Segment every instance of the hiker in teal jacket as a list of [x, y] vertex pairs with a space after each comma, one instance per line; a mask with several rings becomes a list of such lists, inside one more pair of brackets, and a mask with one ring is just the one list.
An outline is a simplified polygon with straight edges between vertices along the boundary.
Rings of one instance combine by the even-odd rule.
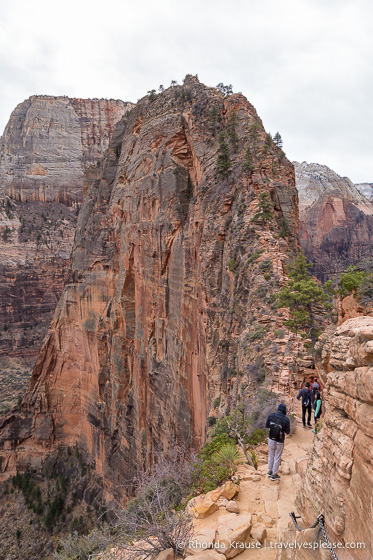
[[317, 392], [315, 396], [315, 399], [313, 403], [314, 416], [314, 420], [315, 424], [315, 426], [318, 420], [321, 416], [322, 412], [322, 402], [320, 392]]

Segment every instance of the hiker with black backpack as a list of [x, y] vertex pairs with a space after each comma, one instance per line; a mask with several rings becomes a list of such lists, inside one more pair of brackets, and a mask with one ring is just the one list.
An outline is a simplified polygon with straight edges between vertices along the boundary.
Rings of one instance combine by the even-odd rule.
[[316, 393], [320, 391], [320, 385], [319, 385], [317, 377], [314, 377], [314, 380], [311, 386], [311, 389], [315, 398]]
[[278, 407], [277, 412], [271, 413], [268, 417], [266, 423], [266, 428], [269, 428], [268, 445], [268, 471], [267, 475], [272, 480], [280, 479], [280, 477], [277, 473], [281, 460], [281, 456], [284, 448], [285, 434], [290, 434], [290, 422], [286, 415], [287, 412], [286, 405], [281, 403]]
[[299, 391], [297, 396], [297, 400], [302, 399], [302, 417], [303, 427], [306, 428], [306, 412], [308, 413], [307, 426], [311, 428], [311, 413], [312, 405], [314, 398], [313, 392], [311, 391], [309, 382], [306, 382], [305, 387]]

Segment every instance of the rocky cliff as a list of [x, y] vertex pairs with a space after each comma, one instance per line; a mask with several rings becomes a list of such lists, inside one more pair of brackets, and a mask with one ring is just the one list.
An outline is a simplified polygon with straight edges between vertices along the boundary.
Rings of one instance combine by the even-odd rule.
[[294, 162], [296, 177], [296, 183], [299, 197], [300, 240], [304, 252], [308, 260], [314, 263], [314, 274], [324, 281], [335, 276], [329, 276], [338, 271], [342, 271], [370, 254], [373, 237], [373, 204], [362, 195], [349, 179], [341, 177], [324, 165]]
[[[373, 461], [372, 455], [373, 441], [373, 316], [363, 316], [348, 320], [337, 328], [333, 327], [320, 337], [317, 352], [321, 353], [320, 376], [325, 386], [323, 395], [325, 412], [322, 428], [316, 438], [303, 483], [298, 496], [298, 509], [308, 527], [321, 512], [325, 515], [327, 532], [331, 542], [340, 543], [345, 547], [336, 550], [339, 560], [367, 560], [372, 558], [373, 550], [372, 511]], [[307, 551], [286, 551], [280, 556], [284, 560], [300, 560], [308, 558]], [[304, 540], [323, 539], [318, 529], [298, 535], [298, 539]], [[328, 552], [314, 551], [312, 558], [321, 559], [330, 557]], [[296, 530], [290, 530], [284, 540], [293, 541], [296, 536]], [[357, 543], [365, 543], [365, 547], [357, 548]]]
[[86, 169], [97, 162], [107, 148], [116, 123], [131, 105], [119, 101], [70, 99], [65, 97], [33, 96], [18, 106], [12, 114], [0, 143], [0, 318], [1, 330], [0, 337], [1, 375], [6, 377], [0, 381], [2, 396], [11, 403], [13, 394], [4, 394], [7, 379], [17, 374], [17, 368], [10, 371], [8, 357], [15, 358], [21, 372], [37, 354], [60, 295], [66, 278], [79, 207], [83, 196], [83, 175]]
[[373, 200], [373, 183], [358, 183], [360, 184], [355, 184], [355, 186], [362, 195], [366, 198], [371, 201]]
[[[35, 465], [55, 446], [78, 441], [104, 479], [108, 495], [120, 494], [137, 466], [149, 463], [154, 453], [173, 444], [198, 444], [205, 436], [206, 421], [216, 397], [226, 394], [238, 378], [250, 385], [250, 375], [278, 375], [284, 355], [277, 349], [274, 332], [282, 323], [270, 297], [284, 279], [284, 263], [298, 247], [297, 198], [293, 167], [266, 134], [253, 106], [241, 95], [224, 96], [215, 89], [205, 87], [189, 75], [182, 86], [172, 87], [163, 93], [146, 97], [118, 123], [105, 158], [86, 174], [84, 202], [79, 217], [72, 259], [72, 272], [59, 303], [32, 376], [31, 383], [21, 408], [3, 420], [1, 430], [1, 470], [7, 475], [29, 462]], [[265, 193], [273, 204], [273, 219], [260, 219], [259, 195]], [[267, 362], [260, 356], [266, 346]], [[278, 235], [286, 222], [286, 235]]]
[[106, 150], [115, 125], [129, 107], [125, 102], [114, 100], [97, 100], [71, 99], [67, 97], [33, 96], [16, 107], [11, 116], [0, 142], [0, 178], [1, 192], [13, 199], [21, 201], [60, 202], [67, 206], [75, 205], [82, 200], [82, 182], [85, 169], [96, 162]]

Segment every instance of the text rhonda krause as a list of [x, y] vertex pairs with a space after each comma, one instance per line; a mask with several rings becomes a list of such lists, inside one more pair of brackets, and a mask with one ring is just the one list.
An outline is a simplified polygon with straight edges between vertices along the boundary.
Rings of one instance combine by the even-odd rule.
[[[215, 543], [209, 542], [202, 542], [195, 540], [191, 540], [188, 544], [188, 549], [216, 549], [225, 550], [228, 548], [237, 548], [241, 549], [260, 548], [303, 549], [311, 549], [315, 550], [320, 548], [325, 549], [329, 548], [326, 542], [300, 542], [292, 541], [284, 543], [285, 542], [266, 542], [263, 546], [259, 541], [254, 541], [246, 543], [234, 541], [216, 541]], [[343, 549], [343, 548], [350, 549], [365, 549], [367, 545], [363, 542], [356, 542], [346, 543], [336, 542], [331, 544], [332, 548]], [[183, 546], [179, 548], [185, 548]]]

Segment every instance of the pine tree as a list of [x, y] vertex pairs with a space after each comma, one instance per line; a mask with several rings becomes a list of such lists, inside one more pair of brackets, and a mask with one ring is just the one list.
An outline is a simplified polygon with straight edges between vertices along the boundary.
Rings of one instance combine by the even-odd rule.
[[227, 177], [232, 166], [232, 162], [231, 161], [229, 152], [229, 148], [225, 140], [225, 134], [223, 130], [219, 135], [219, 147], [218, 152], [217, 169], [218, 173], [222, 175], [223, 177]]
[[243, 165], [243, 167], [244, 171], [251, 175], [255, 168], [250, 148], [248, 147], [246, 151], [244, 160]]
[[325, 311], [331, 309], [330, 297], [314, 279], [311, 275], [310, 270], [311, 264], [307, 262], [303, 252], [299, 252], [288, 272], [289, 280], [281, 290], [277, 296], [278, 307], [289, 307], [291, 314], [291, 318], [283, 323], [294, 333], [302, 332], [310, 337], [313, 353], [317, 337], [317, 321], [315, 315], [315, 306], [320, 307]]
[[264, 192], [259, 195], [258, 210], [250, 221], [255, 222], [261, 221], [265, 224], [272, 221], [274, 215], [273, 210], [274, 206], [272, 202], [269, 198], [268, 192]]
[[282, 149], [283, 145], [283, 141], [281, 136], [279, 132], [276, 132], [276, 133], [273, 138], [274, 143], [275, 143], [278, 148]]

